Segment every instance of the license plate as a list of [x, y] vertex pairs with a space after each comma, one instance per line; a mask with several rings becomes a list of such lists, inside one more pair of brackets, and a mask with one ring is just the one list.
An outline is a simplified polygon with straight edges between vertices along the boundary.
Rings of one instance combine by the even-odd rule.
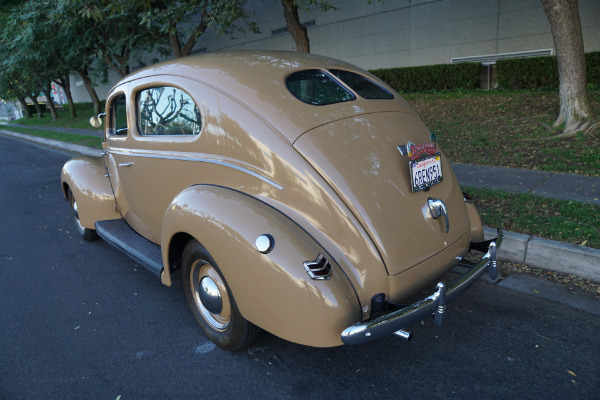
[[443, 178], [442, 174], [440, 153], [435, 153], [437, 154], [409, 162], [410, 167], [412, 192], [416, 192], [428, 188], [437, 183], [441, 182]]

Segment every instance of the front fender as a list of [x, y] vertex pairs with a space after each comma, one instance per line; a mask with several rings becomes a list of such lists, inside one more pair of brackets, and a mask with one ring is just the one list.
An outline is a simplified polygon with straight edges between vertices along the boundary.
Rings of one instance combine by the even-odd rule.
[[[284, 339], [298, 343], [318, 347], [327, 347], [341, 345], [340, 332], [348, 326], [359, 321], [362, 317], [356, 293], [343, 271], [325, 250], [305, 231], [290, 219], [274, 208], [246, 194], [222, 187], [205, 185], [189, 187], [174, 199], [164, 217], [161, 238], [163, 249], [169, 249], [171, 240], [177, 234], [186, 233], [196, 238], [209, 251], [221, 270], [230, 288], [242, 315], [252, 323]], [[312, 280], [302, 264], [306, 261], [315, 260], [319, 254], [326, 255], [334, 269], [330, 280]], [[270, 253], [262, 254], [256, 248], [255, 241], [261, 234], [270, 234], [274, 239], [274, 247]], [[163, 251], [163, 262], [166, 270], [169, 266], [169, 251]]]
[[66, 162], [62, 169], [61, 176], [61, 185], [65, 199], [68, 199], [68, 189], [72, 191], [73, 195], [77, 201], [80, 222], [85, 228], [94, 229], [94, 225], [96, 221], [121, 218], [115, 208], [116, 204], [110, 184], [109, 179], [106, 174], [102, 157], [81, 156], [72, 159]]

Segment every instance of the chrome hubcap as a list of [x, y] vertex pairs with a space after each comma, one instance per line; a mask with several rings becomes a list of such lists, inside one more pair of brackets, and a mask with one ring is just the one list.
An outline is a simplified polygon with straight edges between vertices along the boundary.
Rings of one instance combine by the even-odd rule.
[[227, 330], [230, 324], [231, 318], [231, 309], [230, 302], [225, 284], [216, 269], [208, 263], [202, 260], [198, 260], [193, 263], [190, 272], [190, 282], [195, 304], [203, 319], [214, 329], [221, 332]]
[[200, 283], [199, 297], [202, 304], [211, 314], [217, 314], [221, 313], [222, 309], [222, 300], [221, 295], [217, 286], [215, 282], [211, 278], [207, 277], [203, 277]]

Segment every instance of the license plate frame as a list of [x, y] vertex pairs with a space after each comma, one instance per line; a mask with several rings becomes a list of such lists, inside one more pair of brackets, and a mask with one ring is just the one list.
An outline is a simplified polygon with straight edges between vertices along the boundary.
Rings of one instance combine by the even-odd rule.
[[425, 190], [438, 183], [443, 181], [443, 176], [441, 162], [441, 154], [440, 152], [427, 156], [409, 162], [410, 171], [411, 187], [413, 193], [418, 191]]

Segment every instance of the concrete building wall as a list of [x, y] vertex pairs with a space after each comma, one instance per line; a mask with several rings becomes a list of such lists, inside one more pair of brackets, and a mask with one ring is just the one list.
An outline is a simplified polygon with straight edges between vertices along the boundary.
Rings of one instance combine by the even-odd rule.
[[[387, 0], [383, 2], [375, 0], [331, 0], [337, 11], [300, 13], [301, 22], [315, 21], [308, 31], [312, 53], [324, 55], [345, 60], [366, 69], [450, 63], [452, 58], [553, 49], [553, 40], [545, 13], [539, 0]], [[261, 33], [235, 33], [233, 38], [229, 36], [219, 36], [210, 30], [202, 35], [194, 50], [196, 52], [249, 49], [268, 50], [296, 50], [289, 33], [275, 34], [271, 32], [286, 27], [280, 0], [252, 0], [248, 6], [253, 18], [261, 29]], [[585, 52], [600, 51], [600, 0], [579, 0], [579, 4], [584, 41]], [[74, 87], [75, 101], [89, 101], [85, 87]], [[98, 88], [98, 93], [101, 97], [106, 95], [106, 88]]]

